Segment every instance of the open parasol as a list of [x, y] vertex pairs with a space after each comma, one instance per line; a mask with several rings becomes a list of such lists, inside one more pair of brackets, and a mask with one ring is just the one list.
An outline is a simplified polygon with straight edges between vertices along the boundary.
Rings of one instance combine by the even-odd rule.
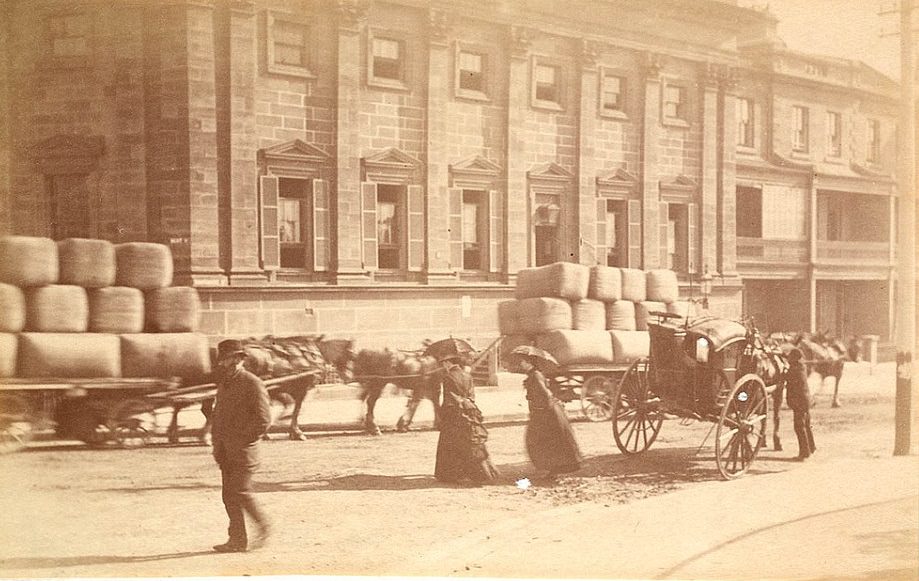
[[559, 365], [558, 361], [548, 352], [535, 346], [527, 345], [522, 345], [513, 349], [509, 355], [510, 362], [514, 365], [518, 365], [521, 360], [527, 358], [532, 359], [539, 369], [543, 371]]
[[437, 341], [429, 345], [423, 355], [433, 357], [439, 361], [450, 358], [457, 357], [464, 359], [475, 353], [475, 350], [467, 341], [453, 337]]

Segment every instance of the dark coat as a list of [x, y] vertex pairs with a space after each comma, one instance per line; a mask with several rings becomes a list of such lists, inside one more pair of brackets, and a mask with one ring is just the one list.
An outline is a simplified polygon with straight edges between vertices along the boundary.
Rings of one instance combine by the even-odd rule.
[[792, 361], [786, 375], [786, 400], [789, 407], [793, 410], [809, 410], [811, 403], [811, 396], [808, 385], [806, 368], [798, 361]]
[[221, 466], [243, 466], [253, 468], [259, 463], [258, 442], [267, 431], [271, 423], [270, 409], [268, 393], [261, 379], [240, 367], [229, 376], [219, 381], [217, 395], [213, 414], [212, 437], [215, 458]]

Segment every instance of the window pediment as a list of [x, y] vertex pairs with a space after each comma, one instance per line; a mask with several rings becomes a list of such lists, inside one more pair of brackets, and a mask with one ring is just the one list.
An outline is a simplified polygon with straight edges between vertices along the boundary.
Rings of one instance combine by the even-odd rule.
[[618, 194], [628, 194], [634, 191], [638, 183], [637, 176], [623, 168], [598, 176], [597, 181], [598, 190], [608, 190]]
[[389, 148], [378, 153], [362, 159], [363, 168], [366, 181], [385, 183], [408, 183], [415, 182], [414, 178], [423, 165], [420, 160], [397, 148]]
[[302, 164], [321, 165], [331, 163], [331, 158], [324, 152], [316, 147], [298, 139], [297, 139], [260, 150], [259, 155], [262, 160], [270, 165], [286, 162], [293, 162]]
[[553, 161], [552, 163], [543, 164], [535, 167], [528, 172], [528, 178], [532, 180], [540, 180], [558, 182], [568, 182], [574, 179], [574, 175], [572, 173]]
[[698, 190], [698, 182], [690, 177], [684, 175], [680, 175], [668, 182], [661, 181], [659, 184], [660, 192], [662, 198], [680, 199], [684, 199], [692, 197]]

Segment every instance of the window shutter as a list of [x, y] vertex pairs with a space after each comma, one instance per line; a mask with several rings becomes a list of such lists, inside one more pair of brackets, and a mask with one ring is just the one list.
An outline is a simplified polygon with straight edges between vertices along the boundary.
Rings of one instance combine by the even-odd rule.
[[489, 197], [489, 272], [500, 272], [503, 267], [503, 218], [503, 210], [501, 196], [500, 192], [496, 190], [489, 190]]
[[632, 268], [641, 268], [642, 230], [642, 214], [641, 201], [637, 200], [628, 200], [628, 245], [629, 251], [628, 266]]
[[687, 272], [691, 274], [702, 270], [698, 268], [698, 258], [701, 254], [698, 244], [698, 221], [697, 212], [698, 204], [690, 202], [687, 206], [688, 219], [687, 236], [687, 253], [688, 259]]
[[463, 270], [462, 204], [463, 196], [463, 190], [460, 188], [448, 188], [449, 211], [448, 226], [450, 257], [449, 264], [451, 269], [458, 270]]
[[607, 244], [608, 235], [607, 228], [607, 198], [599, 198], [597, 201], [597, 222], [596, 231], [595, 260], [598, 265], [606, 266], [608, 249]]
[[669, 204], [666, 202], [659, 202], [659, 257], [659, 268], [668, 268], [668, 248], [669, 212]]
[[421, 271], [424, 263], [425, 230], [424, 225], [424, 190], [422, 186], [416, 185], [407, 186], [408, 208], [408, 270], [413, 271]]
[[279, 179], [273, 176], [261, 176], [260, 183], [261, 261], [263, 270], [277, 270], [280, 266], [279, 214], [279, 198], [278, 189]]
[[329, 184], [328, 180], [314, 179], [313, 184], [313, 231], [314, 235], [313, 264], [314, 272], [327, 271], [329, 267], [330, 255], [330, 201]]
[[370, 270], [376, 270], [378, 266], [377, 216], [377, 183], [361, 182], [361, 224], [362, 256], [363, 268]]

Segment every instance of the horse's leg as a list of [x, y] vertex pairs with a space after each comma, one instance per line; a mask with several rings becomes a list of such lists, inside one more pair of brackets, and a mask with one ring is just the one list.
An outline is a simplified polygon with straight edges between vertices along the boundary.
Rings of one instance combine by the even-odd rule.
[[397, 431], [402, 432], [407, 432], [413, 420], [413, 418], [422, 399], [421, 389], [417, 388], [412, 390], [411, 389], [411, 394], [406, 404], [406, 408], [402, 415], [397, 422]]
[[378, 381], [371, 381], [365, 387], [365, 393], [366, 411], [364, 421], [364, 428], [367, 433], [373, 435], [381, 435], [382, 432], [375, 422], [374, 413], [375, 406], [382, 393], [385, 383]]
[[303, 441], [307, 439], [299, 427], [299, 417], [306, 395], [314, 380], [310, 379], [302, 382], [297, 382], [289, 388], [289, 392], [294, 401], [294, 406], [291, 415], [291, 420], [289, 430], [289, 439], [297, 441]]
[[215, 399], [211, 398], [212, 399], [206, 399], [201, 402], [201, 409], [202, 413], [205, 417], [205, 424], [201, 429], [198, 436], [200, 442], [210, 445], [211, 443], [211, 436], [212, 414]]
[[775, 388], [772, 394], [773, 414], [773, 449], [776, 451], [783, 451], [779, 433], [780, 423], [780, 413], [782, 398], [784, 390], [784, 382], [780, 382]]
[[167, 436], [169, 444], [174, 444], [178, 443], [178, 416], [180, 412], [185, 406], [177, 403], [173, 405], [173, 411], [169, 427], [167, 431]]
[[835, 380], [832, 407], [837, 408], [841, 407], [838, 394], [839, 390], [839, 386], [844, 367], [844, 361], [839, 361], [834, 363], [833, 368], [833, 376]]

